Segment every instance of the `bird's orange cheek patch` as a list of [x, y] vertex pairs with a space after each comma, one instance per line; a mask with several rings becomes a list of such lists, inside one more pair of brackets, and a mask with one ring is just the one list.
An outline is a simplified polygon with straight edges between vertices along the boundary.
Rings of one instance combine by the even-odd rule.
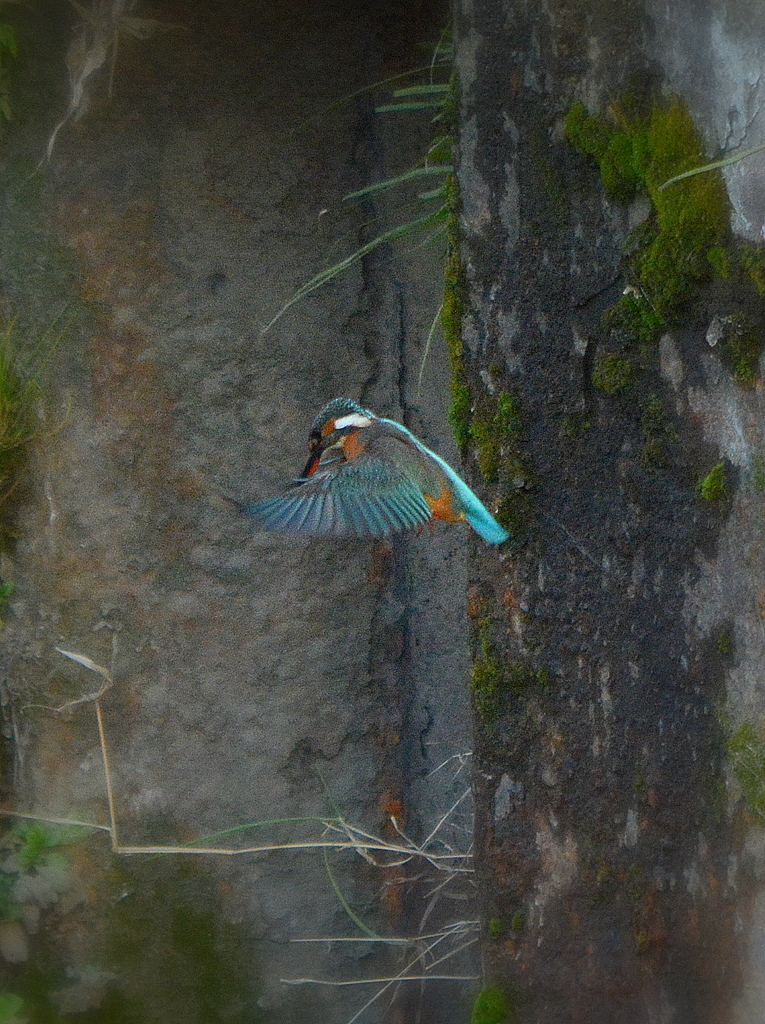
[[452, 503], [452, 496], [448, 489], [444, 489], [436, 499], [426, 493], [425, 497], [431, 510], [433, 519], [452, 523], [464, 521], [464, 514], [456, 512]]
[[364, 451], [366, 446], [359, 439], [360, 431], [355, 431], [346, 435], [343, 439], [342, 446], [345, 457], [349, 460], [356, 458]]

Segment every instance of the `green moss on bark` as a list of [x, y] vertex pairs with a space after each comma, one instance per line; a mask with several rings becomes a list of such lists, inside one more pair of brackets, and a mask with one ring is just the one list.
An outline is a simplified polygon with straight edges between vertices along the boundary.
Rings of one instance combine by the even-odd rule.
[[646, 113], [633, 112], [626, 101], [612, 107], [608, 118], [590, 115], [581, 103], [573, 106], [567, 118], [567, 131], [570, 142], [598, 162], [605, 191], [619, 202], [629, 202], [639, 190], [648, 196], [653, 207], [649, 233], [643, 232], [643, 240], [633, 262], [640, 285], [654, 310], [662, 316], [671, 316], [679, 304], [688, 298], [693, 287], [722, 267], [729, 236], [729, 200], [720, 172], [693, 176], [663, 189], [668, 179], [707, 162], [701, 141], [685, 105], [675, 96], [668, 103], [658, 102]]
[[517, 1018], [509, 997], [504, 990], [496, 987], [486, 987], [476, 997], [471, 1018], [471, 1024], [512, 1024]]

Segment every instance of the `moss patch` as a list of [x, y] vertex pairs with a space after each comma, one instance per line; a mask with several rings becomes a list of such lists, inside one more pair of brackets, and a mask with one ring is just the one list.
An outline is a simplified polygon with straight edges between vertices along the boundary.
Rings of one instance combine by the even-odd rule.
[[475, 710], [483, 722], [495, 721], [502, 713], [506, 696], [523, 694], [531, 691], [546, 690], [549, 686], [549, 676], [545, 669], [536, 667], [524, 660], [510, 661], [500, 656], [490, 637], [490, 622], [486, 619], [479, 624], [479, 649], [472, 666], [471, 677], [471, 688]]
[[[463, 458], [467, 458], [470, 448], [474, 449], [480, 474], [486, 484], [493, 488], [497, 497], [495, 515], [499, 522], [515, 537], [524, 533], [528, 516], [529, 494], [533, 481], [531, 470], [521, 450], [525, 434], [521, 407], [517, 398], [504, 390], [497, 393], [491, 390], [475, 401], [468, 377], [462, 333], [462, 324], [466, 306], [466, 285], [459, 253], [458, 227], [460, 202], [456, 179], [450, 175], [446, 188], [448, 203], [448, 244], [441, 320], [451, 363], [451, 400], [448, 418]], [[491, 376], [498, 381], [503, 375], [503, 366], [491, 366]]]
[[[697, 174], [666, 186], [670, 178], [707, 164], [701, 141], [685, 105], [675, 96], [668, 102], [657, 102], [647, 109], [629, 96], [612, 105], [606, 116], [590, 115], [581, 103], [574, 104], [567, 117], [567, 135], [572, 144], [597, 162], [605, 191], [618, 202], [629, 203], [639, 192], [651, 201], [650, 219], [634, 231], [624, 248], [628, 272], [637, 284], [603, 319], [605, 332], [621, 334], [624, 344], [652, 342], [664, 327], [679, 320], [682, 307], [693, 297], [698, 286], [712, 279], [728, 283], [733, 305], [750, 305], [755, 298], [765, 298], [765, 246], [740, 241], [731, 237], [729, 201], [720, 169]], [[738, 383], [751, 386], [758, 379], [759, 357], [765, 342], [765, 321], [753, 323], [740, 312], [723, 317], [728, 326], [721, 332], [721, 356]], [[614, 363], [597, 377], [596, 386], [613, 394], [624, 388]]]
[[600, 352], [596, 358], [592, 376], [592, 382], [595, 387], [611, 395], [624, 391], [632, 381], [635, 373], [634, 365], [629, 359], [614, 353]]
[[711, 502], [718, 501], [728, 496], [730, 492], [727, 467], [725, 462], [721, 461], [714, 466], [699, 482], [698, 489], [702, 498]]
[[495, 987], [485, 987], [476, 998], [471, 1017], [471, 1024], [512, 1024], [516, 1019], [516, 1015], [509, 998], [502, 989]]
[[657, 396], [651, 396], [640, 403], [640, 425], [643, 442], [640, 457], [641, 465], [647, 469], [667, 465], [670, 445], [678, 441], [678, 435], [664, 402]]
[[523, 452], [525, 432], [520, 404], [514, 396], [503, 390], [497, 394], [485, 395], [472, 410], [468, 428], [468, 435], [473, 444], [480, 473], [485, 483], [499, 493], [496, 514], [498, 521], [516, 537], [524, 532], [530, 503], [530, 491], [533, 486], [533, 475]]
[[522, 472], [521, 459], [515, 455], [523, 436], [523, 423], [519, 403], [508, 393], [504, 391], [497, 396], [485, 401], [476, 409], [469, 427], [469, 435], [474, 444], [480, 472], [486, 483], [497, 484], [501, 473], [515, 475], [515, 470]]
[[458, 226], [460, 203], [456, 178], [452, 175], [447, 179], [446, 188], [449, 215], [448, 220], [448, 243], [444, 279], [444, 292], [441, 315], [441, 322], [451, 363], [451, 403], [448, 418], [463, 456], [470, 437], [469, 431], [471, 407], [471, 400], [464, 360], [462, 332], [462, 321], [465, 305], [465, 285], [463, 269], [459, 255]]
[[501, 693], [504, 682], [504, 667], [488, 635], [488, 623], [483, 623], [480, 628], [479, 650], [473, 662], [471, 673], [471, 689], [474, 706], [479, 717], [484, 721], [492, 721], [499, 717], [501, 710]]
[[745, 721], [728, 740], [728, 750], [732, 765], [748, 807], [760, 818], [765, 819], [765, 731], [761, 722], [757, 725]]
[[724, 362], [737, 382], [747, 387], [755, 384], [759, 375], [759, 360], [765, 338], [765, 325], [758, 323], [743, 311], [725, 316], [715, 317], [707, 335], [718, 345]]
[[699, 282], [708, 279], [720, 264], [729, 239], [729, 202], [720, 172], [697, 175], [662, 189], [668, 179], [707, 162], [700, 138], [685, 105], [675, 96], [667, 103], [655, 103], [648, 112], [641, 111], [636, 103], [626, 99], [612, 107], [607, 118], [590, 115], [581, 103], [573, 105], [567, 118], [567, 133], [572, 144], [598, 162], [605, 191], [619, 202], [629, 202], [639, 190], [650, 198], [653, 210], [649, 224], [641, 230], [641, 240], [632, 262], [642, 289], [659, 316], [671, 316]]
[[759, 492], [765, 491], [765, 459], [761, 456], [755, 456], [753, 461], [752, 482], [755, 489]]
[[18, 362], [9, 328], [0, 340], [0, 543], [5, 542], [13, 535], [9, 520], [13, 496], [26, 460], [28, 447], [34, 435], [34, 402], [39, 391], [35, 383], [24, 379], [24, 375], [17, 367]]
[[651, 344], [655, 342], [664, 325], [663, 319], [648, 299], [637, 290], [630, 290], [624, 294], [614, 306], [604, 314], [603, 323], [606, 330], [630, 346]]

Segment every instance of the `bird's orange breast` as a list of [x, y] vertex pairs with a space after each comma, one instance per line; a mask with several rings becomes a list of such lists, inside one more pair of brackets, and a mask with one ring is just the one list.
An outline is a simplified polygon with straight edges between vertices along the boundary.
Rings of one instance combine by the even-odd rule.
[[465, 521], [464, 513], [457, 510], [454, 505], [454, 496], [452, 492], [446, 485], [442, 485], [442, 489], [438, 497], [434, 497], [426, 493], [424, 496], [431, 510], [432, 518], [438, 520], [453, 523]]
[[342, 447], [345, 457], [349, 460], [356, 458], [365, 450], [366, 446], [361, 439], [361, 430], [353, 431], [344, 436], [342, 440]]

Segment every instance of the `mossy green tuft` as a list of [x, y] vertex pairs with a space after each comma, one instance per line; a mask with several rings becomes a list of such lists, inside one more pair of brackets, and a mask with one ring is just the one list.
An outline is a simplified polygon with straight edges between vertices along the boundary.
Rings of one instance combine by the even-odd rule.
[[471, 1017], [471, 1024], [512, 1024], [516, 1019], [516, 1014], [506, 993], [498, 987], [485, 987], [476, 998]]
[[6, 542], [14, 535], [8, 519], [8, 512], [26, 460], [29, 446], [35, 434], [34, 415], [34, 406], [39, 390], [35, 382], [24, 378], [23, 372], [17, 368], [18, 361], [10, 327], [0, 341], [0, 543]]
[[592, 374], [592, 382], [594, 386], [610, 395], [614, 395], [626, 389], [632, 381], [635, 373], [635, 368], [631, 360], [623, 356], [613, 353], [599, 353], [596, 359]]
[[519, 467], [517, 463], [517, 448], [523, 437], [523, 420], [519, 404], [515, 398], [503, 390], [496, 399], [493, 395], [477, 407], [470, 425], [470, 437], [474, 443], [479, 467], [482, 476], [487, 483], [497, 483], [501, 476], [515, 475]]
[[728, 751], [733, 769], [741, 787], [742, 794], [750, 810], [760, 818], [765, 820], [765, 730], [762, 722], [758, 723], [744, 722], [728, 739]]
[[470, 437], [471, 397], [468, 385], [463, 352], [462, 324], [465, 302], [465, 286], [463, 269], [460, 258], [457, 227], [459, 214], [459, 195], [456, 179], [452, 174], [446, 182], [446, 191], [449, 214], [448, 223], [448, 244], [444, 277], [444, 293], [441, 312], [441, 321], [451, 365], [451, 402], [448, 417], [458, 445], [464, 456]]
[[711, 502], [719, 501], [729, 495], [729, 484], [727, 467], [725, 461], [720, 461], [699, 481], [698, 489], [701, 496], [704, 500]]
[[619, 202], [629, 202], [638, 191], [645, 193], [652, 202], [652, 217], [648, 232], [642, 230], [643, 241], [633, 259], [635, 273], [650, 304], [661, 317], [671, 317], [681, 303], [688, 299], [693, 287], [723, 267], [725, 247], [729, 239], [729, 201], [720, 171], [688, 178], [663, 189], [663, 184], [676, 175], [705, 163], [702, 142], [685, 105], [675, 96], [668, 102], [656, 102], [649, 112], [639, 112], [627, 101], [612, 106], [608, 118], [590, 115], [581, 103], [573, 105], [567, 119], [567, 135], [572, 144], [598, 162], [605, 191]]
[[641, 465], [646, 469], [656, 468], [667, 464], [670, 445], [678, 441], [678, 435], [665, 404], [659, 396], [653, 395], [640, 402], [640, 425], [643, 442], [640, 457]]
[[490, 637], [490, 621], [484, 618], [479, 625], [479, 649], [472, 666], [471, 677], [471, 688], [474, 706], [480, 719], [485, 722], [496, 720], [502, 712], [504, 698], [508, 695], [519, 695], [531, 691], [546, 691], [550, 686], [549, 675], [545, 669], [535, 667], [525, 660], [512, 661], [500, 657]]
[[473, 662], [471, 672], [471, 689], [475, 710], [482, 721], [493, 721], [499, 716], [501, 708], [501, 693], [504, 681], [504, 667], [488, 635], [489, 627], [488, 622], [482, 622], [479, 631], [479, 650]]

